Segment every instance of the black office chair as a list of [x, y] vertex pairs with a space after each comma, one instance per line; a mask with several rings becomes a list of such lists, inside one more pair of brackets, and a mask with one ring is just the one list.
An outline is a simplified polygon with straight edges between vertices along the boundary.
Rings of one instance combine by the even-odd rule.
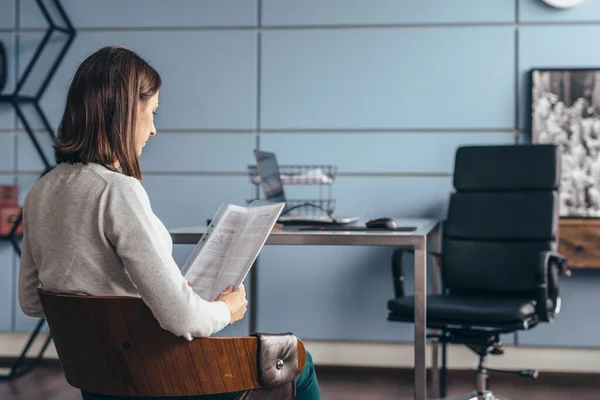
[[[469, 146], [458, 148], [455, 159], [454, 186], [442, 235], [442, 253], [432, 253], [441, 260], [442, 294], [427, 296], [427, 327], [435, 330], [427, 336], [442, 342], [442, 373], [440, 379], [440, 395], [446, 397], [446, 343], [465, 344], [479, 356], [479, 363], [476, 373], [476, 390], [470, 395], [461, 398], [489, 400], [497, 399], [488, 388], [488, 372], [494, 371], [485, 367], [486, 355], [504, 353], [499, 335], [532, 328], [541, 322], [551, 322], [560, 310], [559, 275], [570, 275], [565, 258], [556, 253], [558, 231], [558, 189], [560, 178], [560, 160], [558, 147], [551, 145], [510, 145], [506, 146]], [[408, 249], [396, 249], [392, 258], [395, 299], [388, 301], [389, 321], [414, 322], [414, 297], [404, 294], [402, 256]], [[514, 372], [526, 377], [537, 378], [537, 370], [499, 371]]]

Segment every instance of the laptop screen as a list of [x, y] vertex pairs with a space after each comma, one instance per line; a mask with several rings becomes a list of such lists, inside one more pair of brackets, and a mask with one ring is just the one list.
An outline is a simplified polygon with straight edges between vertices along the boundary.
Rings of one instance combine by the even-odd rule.
[[278, 163], [275, 154], [271, 152], [262, 151], [258, 150], [254, 150], [254, 156], [255, 156], [258, 173], [261, 179], [261, 187], [267, 200], [277, 202], [286, 202]]

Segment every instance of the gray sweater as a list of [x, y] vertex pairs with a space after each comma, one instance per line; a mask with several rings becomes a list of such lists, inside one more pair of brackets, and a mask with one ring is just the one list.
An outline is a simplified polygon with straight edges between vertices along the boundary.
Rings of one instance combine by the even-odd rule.
[[166, 228], [153, 212], [146, 192], [138, 180], [110, 170], [98, 164], [75, 164], [61, 163], [37, 182], [27, 195], [23, 205], [23, 221], [24, 227], [18, 289], [20, 306], [25, 314], [34, 317], [43, 317], [43, 310], [36, 291], [38, 287], [51, 292], [87, 295], [141, 297], [150, 309], [162, 328], [190, 340], [194, 337], [206, 337], [218, 332], [230, 323], [230, 312], [224, 301], [208, 302], [196, 295], [186, 281], [172, 257], [172, 240]]

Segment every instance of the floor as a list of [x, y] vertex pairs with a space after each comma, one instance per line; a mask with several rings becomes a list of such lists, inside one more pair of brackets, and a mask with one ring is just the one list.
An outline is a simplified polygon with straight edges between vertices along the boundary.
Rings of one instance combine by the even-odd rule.
[[[334, 368], [326, 368], [318, 371], [323, 399], [340, 400], [351, 400], [358, 399], [381, 400], [388, 399], [409, 400], [413, 399], [412, 386], [412, 371], [396, 371], [388, 369], [372, 369], [362, 370]], [[495, 394], [511, 400], [572, 400], [600, 400], [600, 375], [569, 375], [541, 374], [537, 380], [526, 379], [512, 374], [507, 375], [503, 374], [492, 375], [491, 388]], [[475, 386], [474, 375], [471, 371], [459, 371], [449, 373], [448, 396], [470, 394]], [[467, 396], [461, 396], [462, 399], [467, 399]]]
[[[322, 367], [317, 369], [323, 399], [332, 400], [380, 400], [389, 399], [408, 400], [412, 399], [411, 371], [402, 371], [387, 369], [362, 369], [331, 367]], [[540, 374], [539, 380], [529, 380], [510, 375], [499, 374], [494, 377], [494, 390], [506, 398], [514, 400], [540, 400], [545, 399], [568, 400], [572, 399], [583, 400], [596, 400], [600, 398], [600, 375], [572, 375]], [[80, 400], [81, 396], [77, 390], [68, 385], [58, 365], [43, 365], [27, 375], [12, 381], [0, 381], [0, 400]], [[473, 389], [472, 374], [468, 371], [452, 372], [449, 377], [449, 395], [467, 393]]]

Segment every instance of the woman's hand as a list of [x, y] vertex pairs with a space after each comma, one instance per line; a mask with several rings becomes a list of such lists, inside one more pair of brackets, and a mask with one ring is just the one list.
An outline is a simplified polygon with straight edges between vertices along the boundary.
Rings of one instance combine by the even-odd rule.
[[223, 292], [217, 297], [216, 301], [223, 301], [228, 307], [230, 311], [231, 315], [231, 320], [230, 325], [242, 319], [246, 312], [248, 302], [246, 298], [245, 288], [243, 283], [238, 289], [234, 291], [232, 285], [229, 285], [224, 292]]

